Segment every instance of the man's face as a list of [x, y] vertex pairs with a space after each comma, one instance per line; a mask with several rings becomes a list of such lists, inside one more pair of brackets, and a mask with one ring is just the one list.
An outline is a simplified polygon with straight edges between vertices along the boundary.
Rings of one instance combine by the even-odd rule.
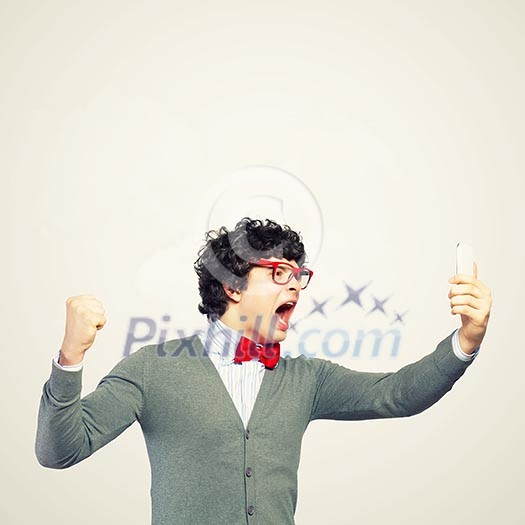
[[[245, 336], [259, 343], [280, 342], [286, 338], [286, 332], [289, 328], [290, 318], [299, 299], [301, 289], [299, 282], [293, 277], [287, 284], [278, 284], [272, 280], [272, 267], [260, 267], [254, 266], [249, 272], [247, 282], [247, 288], [239, 293], [240, 298], [236, 306], [236, 313], [239, 317], [239, 325]], [[273, 257], [267, 260], [288, 263], [298, 269], [297, 262]], [[287, 303], [292, 303], [291, 305], [283, 306]]]

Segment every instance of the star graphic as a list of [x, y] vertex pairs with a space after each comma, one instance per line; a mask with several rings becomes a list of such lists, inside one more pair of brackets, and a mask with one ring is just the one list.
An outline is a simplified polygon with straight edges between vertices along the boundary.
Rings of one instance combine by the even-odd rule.
[[395, 319], [389, 324], [393, 324], [399, 321], [400, 322], [403, 324], [405, 324], [403, 320], [403, 317], [407, 314], [408, 310], [400, 314], [398, 312], [394, 311]]
[[301, 318], [290, 324], [289, 328], [297, 332], [297, 325], [303, 320], [309, 317], [315, 313], [318, 312], [326, 318], [328, 317], [324, 311], [324, 307], [330, 299], [329, 298], [322, 302], [318, 301], [312, 297], [312, 300], [314, 304], [314, 308], [306, 315]]
[[300, 321], [295, 321], [297, 322], [291, 323], [290, 322], [289, 329], [295, 331], [293, 332], [297, 332], [297, 326], [299, 322]]
[[361, 293], [373, 282], [371, 280], [367, 284], [356, 290], [354, 289], [344, 282], [345, 288], [346, 286], [348, 297], [336, 308], [339, 309], [346, 304], [352, 302], [356, 303], [359, 307], [363, 308], [360, 297]]
[[321, 313], [326, 319], [326, 314], [323, 309], [326, 304], [330, 299], [330, 298], [327, 299], [323, 302], [319, 302], [317, 301], [313, 298], [311, 298], [314, 303], [314, 307], [309, 314], [308, 314], [304, 317], [308, 317], [312, 315], [317, 312]]
[[377, 310], [381, 311], [385, 316], [387, 314], [386, 313], [383, 306], [386, 302], [392, 295], [382, 300], [382, 301], [377, 299], [376, 297], [372, 295], [375, 304], [373, 308], [366, 314], [367, 316]]

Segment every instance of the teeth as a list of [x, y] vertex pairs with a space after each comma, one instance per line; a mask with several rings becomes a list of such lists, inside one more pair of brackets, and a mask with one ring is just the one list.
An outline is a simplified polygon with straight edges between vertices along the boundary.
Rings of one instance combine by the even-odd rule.
[[284, 306], [289, 307], [295, 307], [296, 303], [297, 302], [292, 301], [288, 301], [288, 302], [281, 304], [276, 310], [276, 311], [280, 309]]
[[297, 304], [293, 301], [289, 301], [287, 302], [282, 304], [276, 309], [278, 310], [284, 306], [291, 307], [293, 307]]

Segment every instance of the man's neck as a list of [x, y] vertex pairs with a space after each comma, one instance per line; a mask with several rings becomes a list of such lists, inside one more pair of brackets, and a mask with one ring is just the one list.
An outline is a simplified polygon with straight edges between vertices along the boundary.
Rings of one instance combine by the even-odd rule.
[[229, 308], [219, 319], [226, 327], [237, 332], [241, 335], [258, 343], [260, 342], [258, 337], [256, 335], [245, 323], [241, 323], [240, 319], [242, 316], [237, 314], [233, 312]]
[[240, 333], [242, 335], [244, 335], [244, 331], [239, 322], [236, 323], [234, 320], [234, 316], [225, 312], [218, 320], [220, 321], [227, 327], [230, 329]]

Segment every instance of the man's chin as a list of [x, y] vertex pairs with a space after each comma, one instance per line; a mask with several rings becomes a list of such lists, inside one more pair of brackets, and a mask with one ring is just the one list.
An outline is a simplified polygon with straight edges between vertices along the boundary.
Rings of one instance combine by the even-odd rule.
[[268, 344], [280, 342], [286, 339], [288, 330], [290, 325], [289, 321], [284, 323], [280, 322], [279, 316], [275, 315], [271, 320], [269, 324], [265, 327], [266, 329], [259, 332], [259, 337], [257, 337], [257, 340], [264, 341]]
[[280, 342], [285, 340], [287, 336], [287, 332], [288, 328], [285, 328], [287, 329], [277, 327], [273, 335], [273, 342]]
[[266, 344], [279, 343], [285, 340], [287, 336], [287, 334], [286, 330], [276, 328], [273, 332], [268, 334], [265, 338]]
[[275, 335], [275, 339], [277, 343], [278, 342], [285, 340], [287, 336], [287, 331], [283, 330], [278, 330]]

